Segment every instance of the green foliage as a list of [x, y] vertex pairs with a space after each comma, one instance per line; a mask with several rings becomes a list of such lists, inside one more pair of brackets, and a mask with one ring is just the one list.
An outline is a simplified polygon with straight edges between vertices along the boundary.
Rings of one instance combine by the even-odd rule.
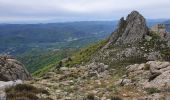
[[[49, 71], [50, 69], [55, 68], [56, 68], [59, 62], [61, 62], [62, 59], [67, 58], [67, 57], [72, 55], [72, 57], [69, 57], [64, 63], [63, 61], [63, 66], [69, 67], [73, 67], [74, 65], [81, 64], [84, 62], [88, 62], [93, 54], [97, 51], [101, 49], [101, 48], [106, 42], [107, 41], [104, 41], [100, 42], [85, 49], [83, 49], [77, 53], [73, 53], [78, 50], [74, 49], [61, 50], [56, 52], [51, 52], [39, 55], [29, 56], [29, 55], [23, 59], [21, 60], [27, 64], [25, 65], [29, 65], [28, 66], [29, 71], [33, 72], [33, 76], [40, 77]], [[31, 59], [30, 61], [27, 59]]]
[[101, 49], [107, 42], [107, 40], [104, 40], [94, 45], [92, 45], [84, 49], [83, 49], [77, 53], [73, 54], [73, 57], [72, 55], [71, 60], [65, 62], [64, 65], [67, 67], [71, 67], [81, 64], [88, 62], [95, 53], [97, 53], [97, 51]]
[[70, 49], [66, 50], [52, 51], [47, 52], [33, 53], [32, 52], [22, 55], [19, 57], [18, 58], [25, 66], [26, 64], [26, 68], [27, 68], [29, 72], [33, 73], [38, 70], [44, 68], [46, 66], [50, 66], [51, 64], [55, 64], [62, 59], [65, 58], [71, 54], [74, 50]]
[[95, 100], [95, 98], [94, 94], [88, 94], [87, 96], [87, 100]]
[[111, 97], [111, 100], [124, 100], [120, 97], [118, 96], [115, 96]]
[[55, 64], [51, 64], [47, 66], [45, 66], [41, 69], [38, 70], [32, 74], [34, 77], [40, 77], [44, 75], [45, 73], [49, 72], [50, 69], [54, 68], [54, 66], [58, 63], [56, 62]]
[[150, 70], [150, 65], [149, 64], [145, 64], [144, 70]]
[[160, 93], [161, 91], [158, 89], [153, 87], [151, 88], [147, 88], [145, 89], [148, 94]]
[[166, 47], [162, 49], [161, 52], [161, 53], [165, 55], [165, 59], [169, 61], [170, 59], [170, 48], [168, 47]]
[[160, 41], [160, 36], [156, 33], [150, 33], [150, 36], [148, 36], [152, 39], [149, 40], [145, 39], [138, 45], [141, 47], [145, 47], [145, 50], [143, 51], [147, 52], [152, 49], [157, 50], [155, 49], [159, 49], [161, 44], [162, 44], [163, 41]]

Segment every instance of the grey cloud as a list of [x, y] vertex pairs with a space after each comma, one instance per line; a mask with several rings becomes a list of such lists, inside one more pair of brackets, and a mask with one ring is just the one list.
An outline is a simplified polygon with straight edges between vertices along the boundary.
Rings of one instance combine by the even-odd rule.
[[111, 20], [118, 19], [123, 16], [124, 16], [133, 10], [138, 10], [148, 18], [170, 18], [170, 14], [169, 16], [170, 10], [170, 1], [168, 0], [117, 0], [0, 0], [0, 22], [4, 21], [10, 22], [10, 20], [13, 21], [24, 21], [29, 20], [36, 21], [46, 21], [55, 19], [57, 22], [57, 20], [61, 21], [88, 20]]

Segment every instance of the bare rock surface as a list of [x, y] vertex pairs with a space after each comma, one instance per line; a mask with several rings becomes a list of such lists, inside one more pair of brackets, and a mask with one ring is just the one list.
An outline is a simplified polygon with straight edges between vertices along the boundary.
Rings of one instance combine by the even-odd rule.
[[6, 93], [4, 91], [0, 90], [0, 100], [6, 100]]
[[22, 84], [23, 82], [21, 80], [18, 80], [14, 81], [7, 81], [9, 82], [0, 81], [0, 90], [5, 90], [7, 88], [14, 86], [18, 84]]
[[127, 17], [125, 21], [124, 18], [121, 18], [117, 29], [115, 32], [114, 31], [110, 39], [110, 43], [115, 43], [115, 42], [119, 44], [119, 43], [124, 44], [130, 43], [134, 43], [138, 42], [144, 38], [147, 33], [148, 35], [149, 30], [146, 24], [145, 18], [138, 12], [136, 11], [132, 11], [134, 12], [131, 12]]
[[127, 67], [127, 76], [129, 79], [133, 79], [136, 84], [141, 85], [145, 88], [150, 88], [152, 87], [160, 89], [166, 89], [170, 87], [170, 64], [169, 62], [153, 61], [149, 61], [149, 62], [141, 64], [137, 64], [131, 65]]
[[31, 76], [22, 63], [21, 63], [12, 57], [8, 56], [0, 56], [0, 81], [11, 81], [19, 79], [23, 80], [27, 80], [31, 79]]

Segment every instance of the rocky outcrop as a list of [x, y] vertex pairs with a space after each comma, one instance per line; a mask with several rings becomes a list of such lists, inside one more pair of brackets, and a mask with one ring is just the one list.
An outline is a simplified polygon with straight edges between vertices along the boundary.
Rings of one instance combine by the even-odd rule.
[[[170, 63], [168, 62], [153, 61], [149, 61], [149, 62], [141, 64], [138, 64], [130, 65], [126, 68], [127, 70], [127, 75], [126, 80], [128, 79], [133, 80], [133, 82], [135, 85], [144, 87], [145, 88], [151, 88], [155, 87], [153, 88], [164, 89], [168, 89], [170, 86]], [[132, 81], [128, 81], [131, 82], [132, 82]], [[129, 82], [128, 84], [130, 84]]]
[[18, 61], [12, 57], [8, 56], [0, 56], [0, 81], [12, 81], [20, 79], [23, 80], [27, 80], [31, 79], [31, 76], [24, 66], [23, 64], [22, 64]]
[[145, 36], [145, 35], [149, 33], [149, 30], [146, 24], [145, 18], [140, 14], [136, 11], [132, 11], [134, 12], [131, 12], [127, 17], [125, 21], [124, 18], [121, 18], [119, 23], [118, 27], [115, 32], [113, 32], [110, 38], [109, 44], [110, 43], [114, 44], [115, 43], [120, 44], [135, 43], [141, 41]]
[[9, 82], [0, 81], [0, 100], [6, 100], [6, 96], [5, 89], [15, 86], [18, 84], [22, 84], [23, 82], [21, 80], [17, 80], [15, 81], [7, 81]]
[[18, 84], [22, 84], [23, 82], [21, 80], [17, 80], [15, 81], [7, 81], [9, 82], [0, 81], [0, 90], [6, 90], [4, 89], [12, 87]]
[[160, 36], [161, 40], [166, 41], [169, 48], [170, 46], [170, 31], [169, 33], [166, 27], [169, 27], [165, 24], [158, 24], [154, 26], [149, 30], [152, 32], [153, 32], [159, 36]]

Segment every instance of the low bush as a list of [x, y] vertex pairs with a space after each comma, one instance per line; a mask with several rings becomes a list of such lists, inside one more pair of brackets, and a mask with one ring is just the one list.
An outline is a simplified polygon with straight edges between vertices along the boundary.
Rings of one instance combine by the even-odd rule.
[[149, 94], [159, 93], [162, 92], [158, 89], [153, 87], [151, 88], [146, 88], [145, 91]]
[[111, 100], [123, 100], [121, 97], [117, 96], [113, 96], [112, 95]]
[[8, 100], [39, 100], [39, 97], [36, 97], [38, 96], [36, 95], [40, 93], [49, 95], [49, 92], [46, 90], [37, 88], [31, 85], [25, 84], [19, 84], [13, 87], [9, 88], [6, 89], [7, 99]]
[[145, 70], [150, 70], [150, 65], [149, 64], [145, 64], [144, 69]]
[[88, 95], [87, 96], [87, 100], [95, 100], [94, 94], [90, 94]]

